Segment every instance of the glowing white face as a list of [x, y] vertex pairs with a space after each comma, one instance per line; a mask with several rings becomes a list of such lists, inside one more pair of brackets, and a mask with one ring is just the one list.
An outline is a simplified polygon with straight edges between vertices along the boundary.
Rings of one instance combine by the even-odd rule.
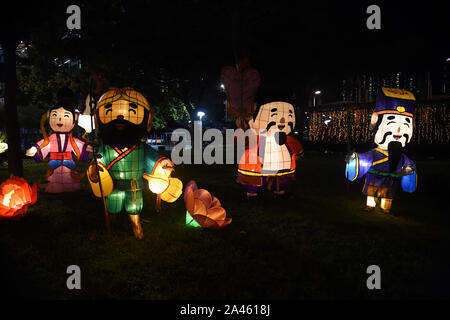
[[265, 104], [260, 107], [257, 117], [253, 121], [253, 117], [249, 122], [250, 127], [259, 133], [266, 133], [267, 136], [273, 136], [277, 132], [283, 132], [289, 134], [295, 126], [295, 113], [294, 108], [291, 104], [284, 102], [270, 102], [272, 103]]
[[378, 146], [380, 148], [386, 150], [388, 149], [388, 144], [392, 141], [396, 141], [401, 142], [403, 148], [411, 141], [413, 130], [413, 121], [412, 117], [407, 116], [403, 115], [393, 114], [378, 115], [380, 116], [384, 116], [376, 132], [374, 141]]
[[51, 110], [48, 115], [49, 117], [49, 124], [52, 130], [56, 132], [69, 132], [73, 129], [75, 125], [73, 115], [70, 111], [68, 111], [62, 107], [59, 107], [61, 108]]

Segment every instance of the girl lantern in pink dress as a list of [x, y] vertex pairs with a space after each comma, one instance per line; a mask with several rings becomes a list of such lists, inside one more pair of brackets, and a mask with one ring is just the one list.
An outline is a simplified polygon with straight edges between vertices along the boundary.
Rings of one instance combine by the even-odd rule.
[[75, 101], [73, 98], [73, 93], [68, 89], [61, 89], [58, 93], [58, 103], [50, 108], [46, 115], [53, 133], [48, 137], [44, 127], [45, 116], [41, 121], [41, 129], [45, 138], [38, 142], [26, 152], [27, 156], [32, 156], [36, 162], [41, 162], [49, 155], [50, 160], [47, 166], [48, 171], [45, 176], [48, 182], [45, 192], [52, 193], [72, 192], [80, 189], [80, 181], [83, 176], [76, 171], [76, 166], [73, 157], [73, 153], [79, 161], [86, 161], [88, 158], [88, 154], [92, 151], [92, 147], [80, 140], [73, 137], [71, 132], [77, 124], [78, 114], [75, 110]]

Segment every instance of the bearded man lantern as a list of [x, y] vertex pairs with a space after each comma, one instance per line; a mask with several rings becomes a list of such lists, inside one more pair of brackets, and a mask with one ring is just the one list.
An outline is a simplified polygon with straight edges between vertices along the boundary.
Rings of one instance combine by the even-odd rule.
[[366, 180], [363, 189], [363, 194], [367, 196], [366, 211], [372, 211], [376, 206], [376, 198], [381, 198], [380, 206], [384, 213], [389, 213], [396, 192], [400, 185], [405, 192], [413, 193], [417, 186], [417, 176], [415, 163], [402, 152], [407, 144], [411, 141], [413, 133], [414, 95], [406, 90], [390, 88], [382, 88], [377, 97], [375, 110], [371, 118], [370, 127], [374, 133], [375, 148], [365, 153], [353, 153], [346, 156], [346, 178], [352, 181], [366, 176]]
[[[296, 162], [303, 154], [303, 149], [301, 143], [294, 137], [290, 135], [295, 127], [295, 110], [293, 106], [290, 102], [291, 97], [283, 92], [276, 92], [274, 93], [265, 93], [259, 97], [259, 104], [249, 122], [250, 138], [246, 145], [245, 150], [239, 162], [237, 181], [242, 184], [247, 193], [247, 198], [253, 198], [259, 195], [262, 188], [266, 188], [274, 192], [275, 196], [284, 196], [291, 181], [295, 179], [295, 172]], [[254, 139], [252, 144], [252, 135]]]
[[139, 216], [143, 208], [143, 177], [147, 180], [151, 191], [162, 195], [162, 199], [169, 202], [173, 202], [181, 193], [175, 195], [175, 199], [172, 194], [170, 201], [164, 199], [164, 192], [173, 189], [168, 187], [173, 181], [181, 182], [177, 179], [169, 177], [173, 169], [173, 163], [170, 159], [161, 156], [152, 148], [142, 141], [151, 127], [154, 111], [144, 96], [132, 88], [127, 87], [122, 89], [111, 88], [101, 96], [95, 108], [94, 114], [100, 143], [97, 154], [97, 166], [93, 162], [89, 167], [87, 173], [94, 194], [99, 197], [106, 197], [106, 207], [109, 214], [117, 214], [123, 210], [127, 212], [131, 220], [135, 237], [142, 238], [143, 234]]
[[[63, 88], [58, 91], [58, 100], [56, 104], [50, 107], [48, 111], [41, 119], [41, 129], [44, 139], [39, 141], [32, 147], [26, 151], [26, 155], [34, 158], [35, 162], [42, 162], [49, 154], [50, 158], [47, 167], [47, 172], [45, 177], [48, 182], [45, 191], [49, 193], [53, 193], [72, 192], [80, 189], [80, 181], [84, 174], [79, 174], [76, 170], [76, 165], [71, 154], [75, 154], [76, 158], [81, 161], [87, 161], [89, 153], [92, 151], [92, 147], [80, 140], [72, 136], [72, 132], [77, 124], [79, 114], [76, 111], [76, 100], [72, 91], [67, 88]], [[47, 135], [44, 125], [47, 119], [53, 134]]]

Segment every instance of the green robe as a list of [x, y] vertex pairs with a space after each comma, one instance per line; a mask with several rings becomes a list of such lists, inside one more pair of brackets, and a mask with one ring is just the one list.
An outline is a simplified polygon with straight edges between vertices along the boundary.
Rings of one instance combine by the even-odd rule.
[[98, 160], [106, 166], [114, 182], [114, 189], [112, 193], [106, 197], [106, 202], [108, 213], [115, 214], [121, 212], [123, 208], [129, 214], [138, 214], [142, 211], [143, 205], [143, 201], [142, 190], [144, 185], [142, 176], [144, 172], [148, 174], [152, 174], [154, 168], [163, 158], [155, 150], [143, 142], [125, 151], [105, 145], [101, 145], [97, 153], [101, 156]]

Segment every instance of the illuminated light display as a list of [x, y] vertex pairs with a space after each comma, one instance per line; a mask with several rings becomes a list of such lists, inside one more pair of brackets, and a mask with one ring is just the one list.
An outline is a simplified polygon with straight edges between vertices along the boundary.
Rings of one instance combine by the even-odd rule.
[[[347, 128], [347, 111], [343, 110], [308, 112], [309, 122], [309, 130], [308, 139], [313, 142], [346, 142], [348, 138], [354, 143], [366, 143], [371, 141], [370, 119], [372, 112], [368, 105], [361, 109], [351, 108], [349, 112], [349, 125]], [[442, 105], [438, 105], [431, 106], [427, 104], [415, 107], [414, 118], [414, 133], [411, 141], [420, 144], [426, 144], [437, 143], [439, 144], [450, 143], [450, 109]]]
[[363, 189], [363, 194], [367, 196], [366, 211], [372, 211], [376, 205], [375, 198], [381, 198], [380, 206], [384, 213], [390, 213], [392, 201], [398, 188], [401, 186], [403, 190], [410, 193], [415, 191], [417, 184], [417, 176], [415, 164], [403, 152], [403, 148], [411, 141], [413, 133], [414, 97], [410, 91], [388, 88], [383, 88], [378, 96], [374, 112], [371, 117], [370, 127], [374, 132], [374, 142], [377, 147], [365, 153], [351, 153], [346, 158], [346, 178], [352, 181], [364, 177], [366, 179]]
[[[73, 94], [69, 89], [62, 89], [58, 91], [58, 101], [56, 105], [51, 107], [47, 113], [42, 116], [41, 121], [41, 129], [44, 139], [37, 142], [34, 146], [27, 150], [26, 155], [33, 157], [36, 162], [42, 162], [48, 155], [50, 159], [47, 166], [47, 172], [45, 177], [48, 182], [45, 191], [49, 193], [53, 193], [72, 192], [80, 189], [80, 181], [84, 174], [79, 174], [76, 170], [76, 165], [72, 157], [74, 153], [76, 158], [81, 161], [86, 161], [92, 148], [84, 142], [72, 136], [72, 131], [77, 124], [78, 114], [76, 112]], [[47, 119], [53, 132], [49, 137], [45, 129], [45, 123]]]
[[225, 209], [221, 205], [220, 200], [213, 196], [205, 189], [198, 189], [197, 184], [193, 181], [189, 181], [186, 185], [184, 192], [184, 199], [187, 211], [186, 218], [186, 225], [197, 227], [200, 226], [204, 228], [215, 230], [223, 228], [227, 226], [232, 222], [232, 218], [227, 218]]
[[16, 218], [23, 217], [26, 213], [27, 208], [37, 202], [37, 186], [35, 183], [32, 188], [25, 179], [18, 177], [12, 177], [3, 182], [0, 186], [0, 218]]
[[163, 201], [174, 202], [182, 193], [177, 191], [180, 187], [180, 182], [170, 176], [173, 170], [173, 163], [170, 159], [161, 156], [152, 148], [141, 140], [151, 128], [153, 117], [153, 109], [143, 95], [132, 88], [127, 87], [122, 89], [112, 88], [102, 95], [97, 104], [94, 112], [97, 132], [101, 143], [96, 153], [98, 168], [93, 162], [88, 169], [88, 177], [94, 194], [98, 197], [106, 197], [105, 202], [108, 214], [117, 214], [124, 210], [129, 216], [133, 227], [133, 231], [136, 238], [143, 238], [143, 233], [139, 216], [143, 208], [143, 178], [145, 179], [150, 190], [158, 195]]
[[162, 192], [160, 196], [163, 201], [170, 203], [175, 202], [181, 195], [183, 190], [183, 186], [182, 181], [176, 178], [169, 178], [169, 185], [167, 189], [166, 190]]
[[256, 137], [256, 143], [247, 145], [244, 153], [239, 161], [237, 181], [242, 184], [247, 193], [247, 197], [252, 197], [257, 196], [261, 188], [265, 187], [270, 190], [279, 195], [284, 195], [291, 181], [295, 179], [296, 160], [303, 155], [303, 149], [301, 143], [295, 138], [289, 135], [295, 126], [295, 112], [294, 107], [290, 103], [279, 101], [262, 104], [255, 112], [254, 117], [249, 121], [249, 125]]

